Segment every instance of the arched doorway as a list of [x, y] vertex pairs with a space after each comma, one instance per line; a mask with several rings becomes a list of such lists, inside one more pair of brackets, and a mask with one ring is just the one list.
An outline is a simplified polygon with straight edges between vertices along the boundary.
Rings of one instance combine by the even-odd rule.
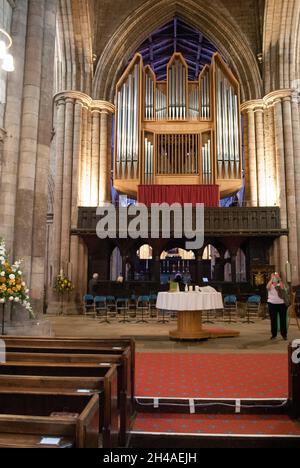
[[141, 281], [145, 280], [149, 281], [151, 278], [151, 272], [153, 256], [153, 251], [152, 247], [148, 244], [144, 244], [137, 250], [136, 254], [137, 260], [135, 270], [135, 280], [137, 280]]
[[243, 283], [247, 282], [246, 256], [243, 250], [239, 248], [236, 255], [236, 278], [232, 278], [232, 268], [231, 255], [228, 249], [224, 256], [225, 261], [224, 274], [224, 282], [230, 282], [234, 281], [237, 283]]
[[121, 275], [122, 277], [122, 258], [121, 253], [119, 247], [115, 247], [113, 251], [112, 252], [110, 259], [110, 280], [113, 281], [117, 281], [117, 280]]
[[205, 248], [202, 256], [203, 270], [203, 277], [208, 279], [210, 281], [215, 281], [220, 280], [223, 275], [220, 275], [221, 266], [221, 256], [219, 250], [209, 243]]
[[177, 276], [181, 278], [185, 282], [191, 282], [194, 276], [195, 264], [195, 255], [193, 251], [188, 251], [182, 248], [176, 248], [178, 247], [166, 251], [164, 250], [161, 254], [160, 258], [161, 262], [161, 284], [166, 284], [170, 279], [173, 280]]
[[243, 250], [241, 248], [237, 250], [236, 263], [236, 280], [238, 283], [242, 283], [247, 282], [246, 260], [246, 256]]

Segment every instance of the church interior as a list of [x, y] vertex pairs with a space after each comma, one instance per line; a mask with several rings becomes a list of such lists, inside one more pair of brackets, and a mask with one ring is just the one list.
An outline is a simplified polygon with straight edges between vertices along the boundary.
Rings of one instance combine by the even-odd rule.
[[300, 167], [300, 0], [19, 0], [0, 0], [0, 448], [88, 448], [133, 450], [154, 449], [253, 448], [300, 448]]

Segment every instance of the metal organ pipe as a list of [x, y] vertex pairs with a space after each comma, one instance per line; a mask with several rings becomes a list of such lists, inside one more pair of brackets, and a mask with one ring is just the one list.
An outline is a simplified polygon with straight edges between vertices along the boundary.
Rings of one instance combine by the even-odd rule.
[[134, 115], [133, 119], [134, 123], [133, 128], [133, 178], [136, 179], [138, 175], [138, 169], [139, 147], [139, 101], [140, 97], [139, 82], [139, 66], [140, 65], [136, 64], [134, 70], [134, 109], [133, 111]]
[[136, 64], [118, 92], [117, 99], [118, 112], [117, 117], [117, 152], [116, 165], [117, 177], [122, 178], [137, 178], [139, 147], [139, 64]]
[[120, 163], [121, 159], [122, 143], [122, 129], [121, 125], [122, 121], [122, 108], [121, 104], [122, 100], [122, 91], [118, 91], [117, 103], [118, 109], [117, 130], [117, 158], [116, 163], [117, 177], [121, 176], [120, 175]]
[[217, 146], [218, 168], [218, 178], [240, 178], [240, 163], [239, 130], [239, 120], [238, 97], [233, 86], [218, 67], [216, 74], [217, 112]]
[[187, 114], [186, 109], [187, 102], [186, 97], [187, 88], [186, 87], [186, 69], [180, 60], [175, 60], [171, 66], [169, 70], [168, 76], [169, 102], [169, 108], [168, 115], [171, 120], [179, 120], [186, 119]]

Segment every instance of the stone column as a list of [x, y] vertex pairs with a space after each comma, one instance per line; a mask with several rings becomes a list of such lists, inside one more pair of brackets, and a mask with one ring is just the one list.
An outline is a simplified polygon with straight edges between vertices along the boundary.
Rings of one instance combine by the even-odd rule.
[[257, 170], [258, 192], [258, 202], [260, 207], [266, 206], [266, 185], [265, 168], [264, 145], [264, 136], [263, 113], [263, 107], [255, 109], [255, 116], [256, 138], [256, 144], [257, 166]]
[[65, 101], [62, 97], [56, 102], [57, 110], [56, 146], [56, 167], [55, 174], [54, 207], [54, 216], [53, 223], [54, 221], [53, 246], [53, 259], [54, 277], [58, 274], [61, 268], [61, 243], [62, 221], [62, 201], [63, 179], [64, 152], [65, 136]]
[[297, 235], [297, 222], [296, 211], [295, 188], [295, 172], [294, 157], [293, 134], [291, 103], [291, 97], [283, 97], [283, 118], [284, 136], [285, 158], [286, 180], [286, 191], [288, 215], [289, 237], [289, 260], [293, 263], [292, 276], [292, 280], [293, 284], [299, 284], [299, 271]]
[[107, 170], [108, 172], [107, 157], [108, 147], [107, 143], [108, 131], [108, 111], [104, 110], [101, 113], [100, 139], [100, 162], [99, 185], [99, 204], [106, 202], [108, 200], [107, 187], [107, 179], [108, 175]]
[[[102, 178], [105, 196], [108, 200], [107, 187], [108, 169], [101, 171], [100, 166], [102, 161], [103, 166], [108, 167], [109, 151], [108, 142], [112, 136], [108, 134], [110, 126], [105, 126], [106, 119], [99, 116], [103, 110], [105, 118], [115, 110], [111, 104], [100, 101], [94, 101], [88, 96], [82, 93], [74, 91], [67, 91], [58, 94], [55, 98], [57, 112], [56, 119], [56, 166], [55, 185], [53, 259], [52, 263], [54, 267], [53, 276], [57, 275], [62, 267], [70, 276], [75, 286], [75, 292], [70, 297], [71, 307], [75, 307], [75, 300], [81, 301], [82, 295], [86, 293], [87, 282], [88, 250], [83, 240], [72, 232], [78, 228], [78, 206], [92, 206], [96, 207], [98, 203], [100, 174]], [[55, 307], [56, 295], [52, 294], [52, 303]], [[107, 145], [101, 144], [102, 133]], [[104, 123], [101, 134], [100, 118]]]
[[248, 141], [249, 163], [249, 171], [250, 193], [250, 200], [251, 206], [257, 206], [258, 201], [257, 178], [257, 170], [256, 147], [255, 124], [255, 119], [254, 112], [251, 107], [248, 111]]
[[297, 240], [298, 250], [298, 268], [300, 268], [300, 254], [299, 250], [300, 246], [300, 182], [299, 184], [300, 178], [300, 120], [299, 116], [298, 107], [299, 96], [296, 94], [292, 98], [292, 104], [291, 102], [292, 110], [292, 122], [293, 136], [294, 158], [294, 166], [295, 172], [294, 176], [295, 182], [295, 190], [296, 212]]
[[87, 148], [86, 141], [88, 129], [88, 115], [89, 111], [88, 106], [84, 103], [82, 110], [82, 135], [81, 146], [80, 165], [81, 169], [80, 173], [81, 173], [80, 183], [79, 204], [81, 206], [88, 206], [89, 193], [87, 193], [87, 186], [88, 182], [87, 175], [88, 171], [87, 152]]
[[56, 0], [29, 0], [26, 47], [21, 125], [21, 132], [15, 219], [14, 257], [24, 258], [24, 271], [28, 282], [32, 289], [31, 297], [36, 302], [35, 307], [39, 308], [38, 302], [42, 300], [44, 292], [43, 275], [46, 237], [47, 187], [45, 183], [46, 175], [48, 170], [52, 111], [51, 113], [52, 90], [54, 71], [54, 42], [56, 27]]
[[268, 106], [265, 111], [264, 116], [265, 142], [265, 160], [266, 182], [266, 192], [267, 206], [272, 206], [276, 205], [277, 201], [277, 190], [276, 167], [275, 153], [274, 118], [274, 112], [273, 107]]
[[91, 206], [98, 206], [99, 194], [99, 174], [100, 152], [100, 114], [99, 110], [93, 110], [92, 115], [92, 167], [91, 198]]
[[[78, 214], [80, 179], [81, 166], [80, 163], [81, 148], [82, 132], [82, 106], [81, 102], [75, 102], [74, 119], [73, 151], [72, 185], [72, 202], [71, 225], [72, 229], [76, 229], [78, 225]], [[78, 293], [80, 280], [78, 273], [79, 273], [78, 257], [79, 253], [79, 239], [77, 235], [72, 235], [71, 238], [70, 252], [71, 274], [72, 272], [71, 279], [75, 286], [74, 299], [79, 302], [81, 300]]]
[[[276, 98], [274, 105], [275, 136], [276, 163], [277, 175], [277, 182], [278, 204], [280, 206], [281, 222], [281, 226], [284, 230], [288, 227], [287, 212], [286, 186], [285, 171], [285, 163], [283, 129], [282, 104], [280, 98]], [[280, 255], [280, 271], [284, 273], [286, 263], [289, 259], [288, 244], [288, 240], [287, 236], [282, 236], [279, 241], [280, 249], [279, 247]]]
[[74, 127], [74, 100], [68, 97], [65, 101], [65, 120], [64, 143], [63, 173], [62, 188], [62, 213], [61, 236], [61, 252], [60, 256], [61, 260], [61, 267], [67, 275], [69, 260], [70, 262], [70, 241], [72, 201], [72, 180], [73, 176], [72, 172], [73, 164], [73, 149]]
[[52, 137], [53, 105], [54, 50], [52, 45], [55, 43], [56, 29], [56, 20], [57, 0], [45, 1], [43, 36], [42, 65], [38, 133], [35, 182], [33, 223], [32, 234], [33, 241], [32, 256], [31, 290], [32, 298], [41, 301], [43, 300], [46, 283], [46, 247], [48, 195], [49, 166], [50, 162], [50, 146]]

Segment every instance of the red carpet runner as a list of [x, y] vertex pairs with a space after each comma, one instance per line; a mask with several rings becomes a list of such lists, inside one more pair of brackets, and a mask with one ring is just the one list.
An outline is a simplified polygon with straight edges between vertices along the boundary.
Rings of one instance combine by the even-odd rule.
[[161, 397], [215, 398], [288, 398], [288, 369], [287, 356], [283, 354], [225, 354], [221, 355], [217, 354], [137, 353], [137, 383], [136, 396]]

